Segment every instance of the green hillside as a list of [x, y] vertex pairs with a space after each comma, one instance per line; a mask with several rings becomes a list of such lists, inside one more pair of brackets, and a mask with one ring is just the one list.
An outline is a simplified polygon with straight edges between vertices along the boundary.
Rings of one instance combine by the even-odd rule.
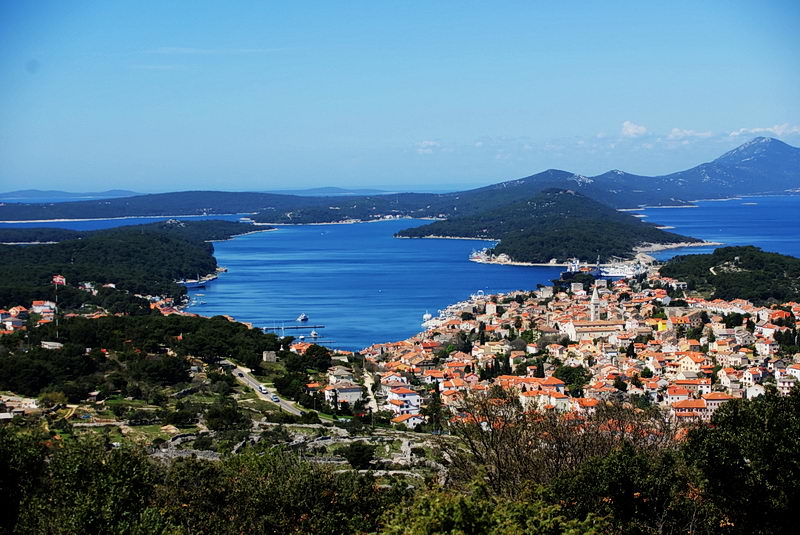
[[676, 257], [667, 262], [660, 270], [662, 275], [679, 279], [687, 282], [695, 289], [708, 292], [712, 298], [719, 298], [728, 300], [740, 298], [749, 300], [756, 304], [779, 303], [800, 299], [800, 259], [793, 257], [764, 251], [754, 246], [720, 248], [709, 254], [685, 255]]
[[[80, 233], [78, 237], [51, 244], [23, 246], [0, 245], [0, 263], [3, 267], [3, 276], [0, 280], [0, 307], [26, 303], [36, 299], [54, 299], [54, 291], [51, 281], [53, 274], [63, 274], [71, 285], [58, 290], [59, 300], [65, 308], [77, 307], [84, 303], [92, 303], [122, 311], [130, 312], [147, 309], [146, 304], [129, 296], [123, 292], [180, 297], [186, 292], [174, 280], [212, 273], [217, 266], [210, 240], [224, 239], [253, 230], [252, 225], [223, 221], [181, 222], [173, 220], [165, 222]], [[71, 286], [80, 281], [89, 281], [101, 284], [114, 283], [119, 291], [104, 289], [94, 297]]]
[[633, 216], [616, 210], [570, 190], [548, 189], [526, 200], [470, 216], [455, 218], [401, 231], [397, 236], [408, 237], [445, 236], [495, 239], [501, 241], [494, 250], [495, 254], [505, 253], [515, 261], [532, 262], [547, 262], [554, 258], [563, 261], [569, 258], [578, 258], [585, 261], [594, 261], [599, 255], [602, 261], [614, 257], [629, 257], [636, 246], [645, 243], [669, 243], [699, 241], [695, 239], [664, 231]]

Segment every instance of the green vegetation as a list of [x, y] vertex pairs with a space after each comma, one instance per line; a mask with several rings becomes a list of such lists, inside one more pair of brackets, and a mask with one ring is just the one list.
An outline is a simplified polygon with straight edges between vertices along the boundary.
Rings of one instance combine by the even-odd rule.
[[[795, 459], [800, 443], [800, 391], [783, 397], [771, 392], [752, 400], [733, 400], [717, 411], [711, 425], [697, 425], [686, 432], [675, 427], [655, 409], [632, 410], [616, 405], [599, 405], [597, 414], [576, 419], [519, 410], [517, 395], [497, 391], [485, 398], [467, 399], [464, 415], [473, 415], [451, 423], [452, 436], [439, 439], [451, 462], [446, 486], [429, 483], [412, 490], [407, 483], [390, 477], [379, 480], [346, 469], [304, 461], [275, 445], [285, 443], [291, 435], [280, 425], [263, 432], [263, 440], [217, 462], [188, 458], [164, 462], [149, 459], [142, 448], [131, 445], [112, 447], [108, 435], [88, 435], [59, 440], [32, 421], [18, 420], [0, 427], [0, 484], [6, 513], [0, 517], [0, 533], [133, 533], [178, 534], [201, 533], [379, 533], [390, 534], [487, 533], [656, 534], [660, 533], [731, 534], [789, 534], [800, 499], [800, 467]], [[357, 441], [336, 451], [358, 468], [368, 466], [375, 447]], [[204, 434], [194, 440], [194, 448], [220, 447], [242, 437], [236, 426], [223, 425], [226, 439], [213, 440]]]
[[[78, 308], [81, 304], [94, 304], [108, 309], [112, 312], [149, 313], [149, 307], [147, 303], [128, 294], [183, 296], [186, 290], [173, 281], [213, 272], [217, 266], [209, 240], [223, 239], [254, 229], [248, 225], [224, 221], [182, 222], [171, 220], [166, 222], [81, 233], [78, 238], [72, 238], [53, 244], [22, 246], [0, 246], [0, 261], [4, 275], [0, 281], [0, 306], [11, 306], [39, 299], [55, 300], [56, 290], [50, 282], [54, 274], [64, 275], [71, 286], [58, 288], [58, 299], [62, 309]], [[114, 283], [119, 292], [104, 288], [101, 295], [94, 296], [71, 285], [86, 281], [102, 284]]]
[[710, 297], [730, 300], [739, 298], [748, 300], [758, 305], [769, 303], [781, 303], [797, 299], [800, 294], [800, 259], [775, 253], [765, 252], [754, 246], [720, 248], [709, 254], [676, 256], [659, 269], [662, 275], [686, 281], [691, 289], [708, 293]]
[[593, 262], [598, 256], [604, 261], [614, 257], [630, 257], [634, 248], [644, 243], [666, 243], [700, 241], [695, 239], [663, 231], [634, 217], [571, 191], [551, 189], [542, 192], [527, 200], [488, 210], [475, 215], [455, 218], [401, 231], [398, 235], [404, 237], [444, 236], [495, 239], [502, 240], [494, 249], [495, 254], [505, 253], [515, 261], [534, 262], [547, 262], [554, 258], [564, 261], [572, 257]]
[[51, 534], [90, 534], [103, 533], [158, 534], [321, 533], [356, 533], [374, 531], [382, 511], [403, 498], [408, 493], [401, 487], [381, 488], [376, 486], [371, 476], [360, 476], [352, 472], [340, 473], [325, 467], [299, 461], [295, 456], [278, 450], [250, 452], [215, 462], [187, 459], [175, 461], [165, 466], [148, 459], [140, 448], [130, 447], [109, 450], [101, 440], [83, 439], [47, 450], [48, 438], [35, 431], [4, 428], [0, 430], [0, 487], [3, 491], [5, 513], [0, 520], [0, 533]]
[[83, 233], [73, 230], [57, 228], [14, 228], [2, 227], [0, 230], [0, 243], [27, 243], [56, 242], [71, 239], [76, 239], [84, 235]]
[[[187, 355], [212, 363], [224, 358], [233, 358], [256, 369], [261, 361], [262, 352], [279, 350], [282, 341], [275, 336], [220, 317], [207, 318], [197, 317], [149, 315], [145, 316], [111, 316], [92, 320], [78, 317], [64, 320], [58, 328], [58, 338], [55, 325], [42, 326], [26, 334], [18, 333], [0, 338], [0, 388], [31, 396], [53, 391], [63, 392], [72, 403], [84, 399], [89, 391], [100, 391], [103, 398], [119, 391], [135, 398], [151, 398], [163, 386], [183, 383], [189, 380]], [[216, 393], [229, 394], [232, 382], [221, 375], [209, 375]], [[65, 346], [59, 350], [45, 350], [38, 347], [42, 340], [61, 341]]]

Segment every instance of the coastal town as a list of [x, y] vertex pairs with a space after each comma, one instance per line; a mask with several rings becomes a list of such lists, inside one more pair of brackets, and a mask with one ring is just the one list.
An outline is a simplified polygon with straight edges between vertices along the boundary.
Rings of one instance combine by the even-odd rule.
[[[661, 276], [656, 266], [647, 273], [631, 279], [596, 279], [583, 282], [560, 281], [558, 285], [498, 295], [477, 294], [444, 310], [438, 317], [426, 317], [425, 330], [406, 340], [376, 344], [357, 353], [329, 350], [336, 365], [307, 376], [304, 399], [315, 399], [314, 408], [342, 415], [380, 414], [398, 429], [430, 430], [431, 406], [459, 415], [465, 397], [489, 392], [496, 387], [517, 393], [522, 407], [532, 410], [591, 414], [600, 403], [623, 402], [639, 408], [660, 407], [676, 422], [708, 422], [719, 407], [733, 399], [758, 397], [770, 389], [787, 395], [800, 380], [800, 355], [786, 350], [797, 345], [794, 325], [800, 311], [797, 301], [758, 307], [745, 300], [710, 300], [690, 295], [685, 282]], [[57, 322], [57, 303], [41, 300], [0, 311], [1, 336]], [[145, 296], [161, 315], [197, 316], [178, 307], [173, 299]], [[108, 314], [100, 309], [84, 313], [72, 312], [61, 315], [61, 321], [80, 316], [96, 320]], [[289, 352], [301, 356], [319, 345], [305, 341], [293, 341]], [[299, 412], [305, 407], [272, 394], [263, 398]], [[33, 398], [13, 409], [17, 415], [40, 410]], [[56, 341], [41, 341], [42, 348], [58, 352], [64, 345]], [[264, 352], [265, 365], [277, 361], [276, 352]], [[77, 285], [85, 292], [97, 292], [91, 282]], [[265, 374], [264, 370], [243, 368], [257, 378]], [[56, 286], [68, 283], [58, 274], [52, 278]], [[203, 363], [192, 361], [199, 372]], [[261, 388], [255, 379], [252, 388]]]

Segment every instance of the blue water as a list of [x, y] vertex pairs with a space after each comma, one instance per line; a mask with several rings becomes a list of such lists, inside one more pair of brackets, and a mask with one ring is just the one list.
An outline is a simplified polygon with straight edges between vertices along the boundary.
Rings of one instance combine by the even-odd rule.
[[[202, 315], [231, 314], [240, 320], [268, 327], [299, 325], [295, 320], [301, 312], [309, 315], [309, 325], [325, 325], [319, 330], [320, 343], [345, 349], [361, 349], [373, 343], [404, 339], [420, 331], [423, 313], [433, 313], [480, 290], [490, 293], [532, 288], [558, 277], [560, 268], [485, 265], [469, 262], [467, 258], [473, 249], [485, 247], [489, 243], [477, 240], [442, 240], [396, 239], [393, 234], [402, 229], [427, 223], [416, 219], [345, 225], [290, 226], [215, 243], [215, 256], [229, 271], [204, 289], [190, 292], [192, 296], [204, 303], [189, 309]], [[285, 331], [296, 336], [311, 333], [310, 329], [302, 331]]]
[[[487, 242], [468, 240], [416, 240], [392, 238], [397, 230], [427, 223], [415, 219], [347, 225], [290, 226], [215, 243], [217, 263], [230, 269], [207, 287], [190, 293], [200, 303], [189, 310], [204, 315], [227, 314], [263, 327], [300, 325], [293, 320], [302, 312], [310, 317], [309, 325], [322, 325], [320, 343], [345, 349], [360, 349], [373, 343], [404, 339], [419, 331], [423, 312], [434, 312], [481, 289], [488, 293], [533, 288], [558, 276], [559, 268], [485, 265], [467, 261], [470, 251], [487, 246]], [[697, 208], [644, 209], [647, 221], [675, 227], [674, 232], [731, 245], [756, 245], [764, 249], [800, 257], [800, 195], [699, 202]], [[4, 224], [0, 226], [26, 227], [45, 226], [87, 230], [158, 221], [165, 218], [128, 218], [111, 220]], [[710, 252], [714, 247], [664, 251], [653, 255], [662, 260], [678, 254]], [[239, 216], [198, 216], [184, 219], [220, 219], [237, 220]], [[286, 331], [286, 334], [309, 335], [308, 331]]]
[[[674, 227], [671, 232], [703, 239], [707, 241], [721, 242], [726, 245], [756, 245], [764, 250], [800, 257], [800, 196], [778, 196], [746, 197], [722, 201], [699, 201], [696, 208], [648, 208], [639, 213], [646, 215], [645, 221]], [[664, 260], [680, 254], [708, 253], [713, 251], [716, 247], [693, 247], [689, 248], [669, 250], [651, 254], [657, 259]]]

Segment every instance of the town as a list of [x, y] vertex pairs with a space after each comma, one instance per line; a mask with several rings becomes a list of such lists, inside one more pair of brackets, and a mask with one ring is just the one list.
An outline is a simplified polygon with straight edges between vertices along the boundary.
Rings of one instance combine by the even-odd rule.
[[[740, 299], [729, 301], [689, 296], [684, 282], [661, 276], [655, 267], [645, 276], [624, 280], [600, 279], [543, 286], [534, 291], [494, 295], [476, 294], [466, 301], [448, 307], [439, 317], [427, 319], [426, 330], [407, 340], [373, 345], [357, 353], [324, 350], [336, 364], [307, 376], [303, 390], [282, 388], [279, 380], [267, 390], [259, 381], [272, 382], [263, 369], [241, 367], [258, 395], [298, 414], [307, 409], [348, 417], [369, 415], [401, 429], [430, 431], [430, 406], [459, 414], [464, 396], [489, 391], [495, 386], [515, 392], [523, 408], [544, 411], [592, 413], [601, 402], [623, 402], [639, 408], [661, 407], [677, 422], [709, 421], [719, 407], [732, 399], [760, 397], [770, 388], [786, 396], [800, 380], [800, 358], [794, 326], [800, 307], [796, 301], [761, 307]], [[33, 316], [37, 327], [55, 322], [57, 306], [53, 301], [33, 301], [28, 307], [16, 306], [0, 312], [1, 335], [27, 329]], [[149, 297], [152, 307], [164, 315], [196, 316], [180, 309], [172, 299]], [[301, 357], [317, 344], [294, 341], [288, 349]], [[106, 315], [101, 309], [63, 315], [63, 319], [74, 317], [100, 318]], [[36, 400], [27, 400], [22, 407], [13, 407], [17, 414], [38, 410]], [[264, 351], [263, 367], [278, 360], [275, 351]], [[41, 341], [42, 348], [57, 351], [63, 346], [58, 341]], [[96, 291], [90, 282], [78, 285], [86, 292]], [[54, 285], [66, 285], [64, 277], [54, 276]], [[7, 411], [1, 418], [14, 416]]]

